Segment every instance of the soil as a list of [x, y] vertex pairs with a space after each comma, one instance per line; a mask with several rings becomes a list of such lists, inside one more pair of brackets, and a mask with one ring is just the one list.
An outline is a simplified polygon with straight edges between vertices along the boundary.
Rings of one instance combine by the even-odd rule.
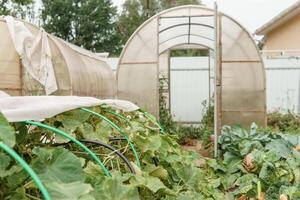
[[[212, 157], [213, 149], [212, 147], [204, 147], [203, 142], [201, 140], [195, 139], [187, 139], [183, 145], [181, 145], [184, 150], [192, 151], [198, 153], [200, 156], [205, 157], [211, 158]], [[204, 158], [196, 161], [196, 165], [199, 167], [205, 165], [205, 160]]]

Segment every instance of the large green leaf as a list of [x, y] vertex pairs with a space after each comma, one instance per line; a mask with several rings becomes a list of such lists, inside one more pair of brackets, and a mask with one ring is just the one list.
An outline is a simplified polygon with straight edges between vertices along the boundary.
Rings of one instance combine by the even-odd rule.
[[2, 141], [7, 145], [11, 147], [13, 147], [15, 144], [16, 137], [15, 136], [15, 131], [10, 125], [2, 113], [0, 113], [0, 141]]
[[259, 174], [259, 178], [264, 179], [262, 180], [268, 181], [268, 178], [269, 180], [272, 174], [273, 171], [274, 173], [275, 169], [274, 170], [275, 166], [271, 163], [269, 162], [265, 162], [265, 164], [264, 162], [261, 168], [261, 170]]
[[79, 120], [68, 118], [67, 118], [63, 120], [62, 123], [64, 127], [64, 131], [66, 131], [68, 133], [72, 133], [82, 124]]
[[81, 160], [68, 150], [61, 148], [50, 149], [44, 148], [35, 148], [32, 152], [38, 156], [32, 163], [33, 168], [37, 173], [42, 180], [49, 182], [53, 182], [59, 181], [64, 183], [68, 183], [78, 181], [84, 181], [85, 177], [83, 172]]
[[83, 123], [79, 128], [79, 130], [82, 134], [85, 139], [98, 140], [105, 142], [108, 142], [109, 138], [112, 134], [112, 129], [108, 123], [104, 121], [101, 121], [96, 124], [95, 129], [91, 124], [87, 123]]
[[91, 185], [83, 183], [84, 182], [72, 182], [68, 183], [56, 182], [51, 182], [45, 181], [45, 185], [53, 200], [96, 200], [93, 196], [89, 194], [93, 189]]
[[136, 145], [140, 148], [142, 152], [152, 154], [150, 155], [154, 155], [154, 152], [158, 150], [159, 150], [160, 147], [162, 143], [161, 141], [162, 141], [161, 137], [159, 135], [155, 135], [147, 136], [146, 137], [141, 135], [135, 135], [132, 140], [133, 140]]
[[131, 184], [132, 185], [124, 184], [122, 181], [122, 177], [118, 176], [114, 174], [112, 178], [105, 178], [105, 180], [100, 184], [96, 185], [94, 190], [91, 194], [98, 200], [98, 199], [117, 200], [139, 200], [139, 195], [137, 187]]
[[277, 152], [281, 157], [286, 158], [291, 154], [292, 149], [287, 146], [286, 143], [285, 143], [281, 140], [273, 140], [273, 141], [267, 144], [266, 147], [267, 150], [272, 150], [272, 149], [277, 151]]
[[79, 109], [77, 109], [69, 111], [57, 116], [57, 120], [59, 121], [72, 120], [72, 119], [80, 122], [81, 123], [82, 123], [88, 120], [91, 115], [91, 114], [83, 110]]
[[161, 166], [155, 166], [155, 168], [152, 164], [150, 169], [148, 169], [149, 173], [149, 175], [150, 175], [154, 177], [160, 178], [162, 180], [166, 180], [168, 177], [168, 171]]
[[6, 176], [7, 174], [7, 170], [6, 170], [10, 163], [10, 159], [11, 161], [10, 157], [1, 153], [0, 154], [0, 178], [2, 178]]
[[236, 173], [234, 174], [225, 174], [221, 181], [222, 184], [225, 189], [227, 190], [231, 188], [234, 188], [235, 187], [235, 183], [236, 181], [241, 175], [240, 173]]
[[20, 169], [16, 166], [15, 165], [10, 168], [9, 168], [11, 160], [11, 158], [7, 155], [4, 154], [0, 152], [0, 178], [3, 178], [12, 174], [18, 171]]
[[[73, 137], [77, 137], [76, 136], [74, 133], [74, 132], [81, 124], [81, 122], [77, 120], [69, 118], [66, 118], [61, 121], [63, 125], [63, 127], [60, 127], [58, 128], [65, 132], [69, 135]], [[55, 141], [58, 143], [65, 143], [70, 141], [69, 139], [58, 134], [55, 134]]]
[[153, 192], [155, 193], [156, 192], [161, 189], [166, 189], [166, 186], [162, 183], [160, 179], [149, 175], [145, 173], [141, 174], [143, 175], [138, 175], [133, 177], [130, 179], [130, 183], [138, 187], [143, 187], [147, 188]]

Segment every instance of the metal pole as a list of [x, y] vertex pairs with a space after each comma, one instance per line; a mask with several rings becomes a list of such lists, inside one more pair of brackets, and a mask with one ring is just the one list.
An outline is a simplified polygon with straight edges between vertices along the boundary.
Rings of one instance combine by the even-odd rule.
[[208, 53], [208, 83], [209, 87], [208, 92], [209, 93], [208, 96], [208, 105], [210, 108], [211, 102], [211, 65], [210, 60], [211, 52], [209, 48]]
[[298, 105], [297, 113], [299, 116], [300, 112], [300, 75], [299, 77], [300, 74], [298, 74], [299, 79], [298, 86], [298, 103], [297, 101]]
[[217, 156], [217, 152], [218, 148], [217, 143], [218, 145], [218, 103], [217, 88], [217, 79], [218, 55], [218, 11], [217, 2], [215, 2], [214, 7], [215, 11], [214, 20], [214, 30], [215, 40], [214, 59], [214, 155], [215, 159]]

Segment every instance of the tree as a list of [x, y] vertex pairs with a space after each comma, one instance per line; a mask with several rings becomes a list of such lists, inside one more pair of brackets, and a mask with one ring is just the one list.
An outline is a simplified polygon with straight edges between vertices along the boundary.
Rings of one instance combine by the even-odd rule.
[[31, 18], [30, 17], [29, 15], [31, 15], [33, 10], [34, 2], [33, 0], [0, 0], [0, 15], [9, 15], [24, 19], [27, 17]]
[[117, 24], [119, 36], [121, 38], [122, 44], [125, 44], [128, 39], [137, 28], [145, 21], [152, 16], [163, 10], [173, 7], [184, 5], [193, 4], [198, 5], [202, 4], [200, 0], [126, 0], [123, 5], [123, 8], [118, 21], [118, 26]]
[[161, 0], [160, 3], [160, 7], [162, 10], [167, 9], [173, 7], [184, 5], [200, 5], [201, 3], [201, 1], [199, 0]]
[[115, 23], [117, 15], [117, 9], [112, 4], [111, 0], [84, 0], [86, 1], [78, 0], [42, 0], [43, 5], [41, 13], [42, 23], [45, 30], [59, 37], [72, 43], [85, 48], [94, 52], [108, 52], [114, 55], [119, 53], [121, 44], [116, 31]]
[[[119, 37], [121, 38], [122, 44], [125, 44], [128, 39], [131, 35], [137, 28], [138, 27], [151, 16], [155, 14], [157, 12], [158, 8], [158, 4], [156, 0], [149, 1], [149, 4], [146, 3], [146, 0], [126, 0], [124, 4], [123, 3], [123, 7], [120, 17], [119, 15], [118, 26], [117, 24]], [[148, 5], [151, 9], [146, 9]], [[151, 8], [150, 5], [150, 1], [151, 3]]]

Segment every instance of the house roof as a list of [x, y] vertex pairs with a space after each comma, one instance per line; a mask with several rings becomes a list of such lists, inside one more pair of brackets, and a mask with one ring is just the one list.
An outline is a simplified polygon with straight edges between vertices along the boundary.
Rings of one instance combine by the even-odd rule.
[[256, 30], [255, 33], [257, 35], [265, 35], [283, 24], [295, 16], [299, 14], [300, 14], [300, 0], [297, 1], [297, 2], [280, 13], [265, 24]]

